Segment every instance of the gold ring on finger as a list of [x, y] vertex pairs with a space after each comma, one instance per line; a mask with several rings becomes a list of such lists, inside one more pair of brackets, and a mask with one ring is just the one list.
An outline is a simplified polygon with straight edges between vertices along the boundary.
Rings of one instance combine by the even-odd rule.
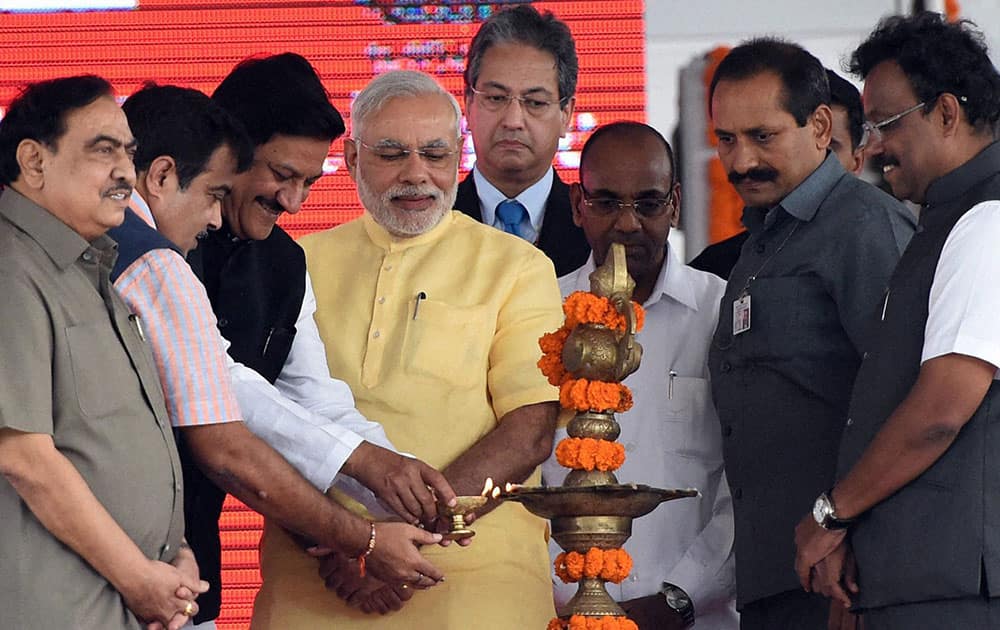
[[185, 607], [182, 612], [183, 615], [190, 617], [194, 615], [195, 611], [195, 607], [193, 602], [188, 601]]

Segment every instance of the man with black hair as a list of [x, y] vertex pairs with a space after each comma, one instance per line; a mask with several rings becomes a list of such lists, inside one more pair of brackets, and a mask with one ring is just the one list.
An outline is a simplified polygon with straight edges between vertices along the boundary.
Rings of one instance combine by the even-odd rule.
[[[345, 128], [311, 65], [300, 55], [287, 53], [240, 63], [221, 83], [211, 99], [241, 123], [251, 138], [253, 153], [249, 168], [233, 177], [231, 192], [221, 200], [221, 228], [208, 234], [187, 259], [205, 286], [222, 335], [229, 342], [230, 374], [246, 427], [272, 447], [321, 493], [327, 491], [340, 473], [354, 478], [411, 524], [437, 518], [435, 498], [448, 503], [455, 495], [444, 476], [423, 462], [394, 452], [381, 426], [362, 417], [346, 384], [330, 377], [326, 353], [313, 319], [315, 303], [302, 249], [275, 223], [282, 212], [298, 212], [312, 184], [320, 178], [331, 143]], [[420, 589], [436, 584], [442, 573], [418, 554], [415, 545], [437, 542], [440, 537], [397, 523], [372, 524], [352, 516], [308, 486], [238, 423], [183, 428], [178, 446], [184, 461], [190, 508], [187, 514], [191, 542], [206, 575], [219, 576], [218, 516], [228, 489], [273, 521], [351, 558], [361, 558], [372, 543], [373, 572], [392, 582], [408, 581]], [[212, 588], [203, 604], [199, 622], [215, 618], [219, 609], [218, 588]], [[220, 437], [195, 438], [195, 434], [216, 432]], [[240, 431], [241, 442], [223, 436]], [[232, 471], [239, 461], [242, 473]]]
[[0, 234], [2, 340], [0, 347], [0, 510], [0, 617], [5, 628], [99, 628], [140, 630], [147, 622], [177, 630], [197, 608], [194, 598], [206, 589], [189, 550], [183, 547], [182, 475], [155, 371], [139, 330], [107, 279], [117, 254], [106, 230], [121, 223], [136, 176], [131, 157], [137, 143], [107, 81], [95, 76], [78, 76], [30, 84], [11, 105], [0, 124]]
[[735, 47], [718, 67], [710, 85], [710, 109], [721, 162], [746, 205], [742, 219], [750, 233], [727, 284], [709, 358], [713, 393], [721, 423], [726, 470], [734, 501], [738, 603], [743, 628], [825, 628], [830, 605], [825, 597], [801, 592], [794, 570], [794, 548], [791, 535], [802, 509], [833, 482], [837, 446], [844, 425], [851, 386], [868, 341], [869, 320], [912, 229], [912, 216], [897, 200], [846, 172], [836, 157], [828, 151], [832, 122], [828, 81], [821, 62], [798, 45], [763, 37]]
[[[585, 265], [558, 280], [563, 295], [590, 289], [589, 276], [607, 257], [613, 242], [625, 245], [628, 271], [636, 284], [633, 298], [645, 308], [645, 325], [637, 337], [644, 347], [641, 368], [624, 381], [636, 393], [634, 407], [622, 416], [620, 440], [628, 454], [618, 478], [664, 487], [696, 487], [701, 491], [700, 499], [680, 502], [634, 522], [632, 535], [625, 545], [635, 562], [630, 578], [613, 590], [615, 598], [641, 630], [676, 630], [697, 622], [698, 626], [720, 630], [736, 630], [732, 500], [723, 472], [721, 434], [708, 383], [708, 351], [725, 283], [714, 275], [684, 266], [667, 241], [680, 216], [681, 187], [676, 178], [672, 148], [658, 131], [638, 122], [617, 122], [597, 128], [581, 151], [580, 182], [571, 185], [574, 219], [586, 233], [594, 254]], [[559, 485], [567, 472], [552, 455], [542, 468], [546, 485]], [[576, 592], [576, 584], [554, 584], [557, 604], [565, 604]], [[558, 429], [556, 441], [566, 436], [565, 428]], [[560, 552], [552, 543], [550, 555]]]
[[[830, 87], [831, 132], [829, 148], [847, 171], [855, 175], [860, 174], [864, 164], [864, 148], [861, 144], [863, 127], [863, 114], [860, 94], [856, 87], [830, 69], [825, 69]], [[739, 256], [743, 244], [750, 235], [746, 230], [707, 247], [689, 263], [693, 268], [713, 273], [724, 279], [728, 278]]]
[[540, 13], [531, 5], [521, 5], [498, 13], [484, 22], [470, 44], [464, 76], [466, 114], [478, 161], [470, 174], [459, 184], [455, 208], [475, 219], [518, 236], [537, 245], [553, 262], [558, 277], [584, 264], [590, 250], [582, 231], [573, 223], [568, 189], [551, 166], [560, 142], [572, 125], [578, 67], [574, 41], [568, 27], [550, 12]]
[[826, 69], [830, 90], [830, 105], [832, 117], [830, 149], [848, 172], [859, 176], [864, 164], [864, 147], [862, 143], [864, 117], [860, 93], [856, 87], [831, 69]]
[[967, 22], [950, 23], [937, 13], [924, 13], [913, 16], [885, 18], [851, 56], [851, 71], [863, 78], [868, 150], [897, 197], [921, 204], [920, 227], [899, 263], [874, 318], [874, 339], [856, 380], [840, 450], [837, 483], [817, 499], [812, 515], [804, 517], [796, 532], [797, 568], [803, 587], [828, 594], [864, 613], [866, 629], [955, 628], [974, 630], [1000, 627], [1000, 474], [995, 463], [1000, 450], [1000, 387], [997, 383], [1000, 349], [996, 320], [1000, 296], [993, 280], [1000, 272], [1000, 148], [992, 133], [1000, 116], [1000, 75], [990, 60], [982, 34]]

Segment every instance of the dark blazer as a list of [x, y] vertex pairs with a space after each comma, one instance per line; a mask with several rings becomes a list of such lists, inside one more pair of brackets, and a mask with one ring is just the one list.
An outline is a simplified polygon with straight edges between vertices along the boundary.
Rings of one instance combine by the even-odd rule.
[[689, 265], [696, 269], [709, 272], [727, 280], [740, 255], [743, 244], [749, 237], [749, 232], [745, 230], [729, 238], [706, 247], [700, 254], [690, 261]]
[[[569, 191], [569, 186], [559, 178], [558, 173], [554, 173], [552, 187], [546, 203], [543, 222], [537, 245], [553, 262], [558, 278], [582, 266], [590, 255], [590, 248], [583, 231], [573, 223]], [[482, 215], [479, 198], [471, 171], [458, 186], [455, 208], [482, 223]]]

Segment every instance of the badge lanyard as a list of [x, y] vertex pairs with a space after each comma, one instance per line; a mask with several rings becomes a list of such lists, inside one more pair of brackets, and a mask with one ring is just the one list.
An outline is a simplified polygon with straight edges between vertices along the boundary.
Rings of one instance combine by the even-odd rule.
[[759, 266], [755, 272], [748, 277], [732, 305], [733, 314], [732, 325], [732, 333], [734, 337], [751, 329], [751, 296], [749, 292], [751, 284], [774, 258], [782, 250], [802, 222], [796, 221], [792, 228], [772, 254]]

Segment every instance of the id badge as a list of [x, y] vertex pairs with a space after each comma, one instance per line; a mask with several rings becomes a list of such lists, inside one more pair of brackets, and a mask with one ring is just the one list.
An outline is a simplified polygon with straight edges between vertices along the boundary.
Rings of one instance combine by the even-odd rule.
[[749, 330], [751, 326], [751, 296], [748, 294], [744, 294], [733, 301], [733, 336], [738, 335]]

